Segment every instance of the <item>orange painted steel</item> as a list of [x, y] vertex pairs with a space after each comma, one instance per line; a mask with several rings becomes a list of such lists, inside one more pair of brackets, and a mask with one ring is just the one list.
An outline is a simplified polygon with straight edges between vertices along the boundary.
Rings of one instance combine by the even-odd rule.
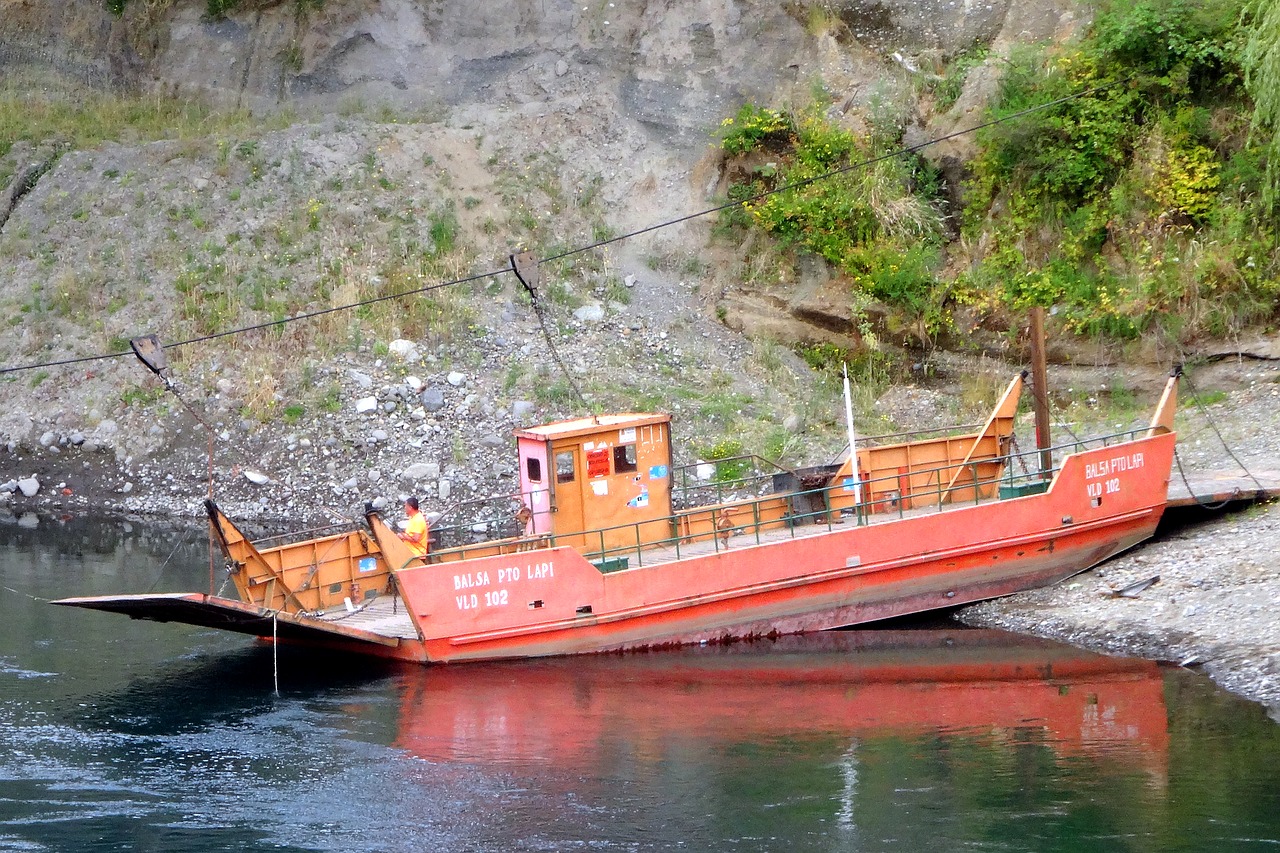
[[[447, 661], [547, 655], [698, 642], [732, 637], [819, 630], [961, 604], [1058, 582], [1150, 537], [1163, 510], [1174, 439], [1169, 433], [1069, 457], [1046, 493], [843, 529], [812, 536], [742, 547], [657, 565], [604, 574], [570, 547], [406, 569], [396, 577], [406, 605], [422, 632], [426, 660]], [[1096, 507], [1087, 493], [1090, 471], [1118, 456], [1143, 462], [1118, 474], [1115, 489]]]
[[[875, 446], [866, 446], [856, 452], [863, 492], [862, 497], [872, 512], [886, 512], [947, 502], [964, 502], [993, 497], [1014, 431], [1014, 419], [1023, 386], [1023, 376], [1017, 376], [1011, 381], [982, 429], [975, 433]], [[853, 489], [851, 461], [846, 459], [833, 478], [835, 483], [844, 484], [839, 493], [833, 493], [830, 503], [833, 509], [845, 509], [855, 506], [857, 490]]]
[[206, 501], [211, 534], [220, 545], [228, 561], [229, 574], [241, 601], [272, 611], [299, 613], [324, 611], [351, 601], [357, 604], [386, 590], [391, 573], [374, 538], [363, 531], [345, 531], [337, 534], [271, 547], [257, 547], [210, 501]]
[[[1166, 503], [1175, 439], [1171, 428], [1177, 378], [1171, 378], [1149, 428], [1111, 445], [1102, 443], [1066, 456], [1050, 482], [1024, 490], [1004, 475], [1007, 439], [1020, 382], [1013, 381], [983, 430], [970, 436], [893, 446], [859, 506], [838, 506], [846, 486], [839, 471], [817, 492], [785, 493], [669, 513], [669, 454], [666, 416], [628, 415], [604, 416], [517, 432], [518, 439], [548, 442], [552, 453], [573, 449], [578, 477], [596, 483], [588, 488], [574, 480], [572, 518], [593, 518], [606, 526], [581, 532], [553, 517], [550, 532], [441, 551], [416, 559], [377, 514], [368, 515], [369, 533], [355, 531], [272, 547], [256, 547], [210, 502], [210, 524], [225, 553], [243, 604], [213, 597], [155, 598], [155, 612], [148, 616], [146, 596], [73, 600], [67, 604], [126, 612], [118, 600], [127, 598], [130, 615], [209, 624], [224, 616], [231, 630], [254, 631], [252, 611], [291, 626], [284, 639], [421, 662], [473, 661], [645, 648], [814, 631], [953, 606], [1055, 583], [1141, 542], [1153, 533]], [[884, 482], [905, 483], [892, 512], [885, 511]], [[648, 480], [650, 502], [621, 489]], [[897, 473], [917, 450], [930, 464]]]

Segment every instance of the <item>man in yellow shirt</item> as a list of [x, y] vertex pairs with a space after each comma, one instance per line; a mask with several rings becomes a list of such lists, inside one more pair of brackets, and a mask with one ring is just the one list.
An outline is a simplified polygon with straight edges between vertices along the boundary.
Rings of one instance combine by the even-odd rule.
[[425, 556], [428, 551], [428, 526], [425, 516], [420, 512], [417, 498], [411, 496], [405, 500], [405, 511], [407, 518], [406, 528], [399, 536], [416, 556]]

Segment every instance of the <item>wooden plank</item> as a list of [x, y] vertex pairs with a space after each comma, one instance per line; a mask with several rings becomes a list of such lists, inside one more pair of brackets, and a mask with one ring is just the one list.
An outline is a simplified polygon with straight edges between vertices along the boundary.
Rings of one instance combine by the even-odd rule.
[[330, 625], [337, 625], [384, 637], [402, 639], [418, 639], [419, 635], [403, 603], [398, 601], [393, 596], [383, 595], [369, 602], [361, 609], [353, 613], [337, 611], [319, 616], [318, 620]]
[[1221, 503], [1225, 501], [1262, 501], [1280, 495], [1280, 471], [1269, 471], [1245, 473], [1202, 471], [1187, 472], [1185, 482], [1175, 469], [1171, 476], [1167, 494], [1167, 508]]

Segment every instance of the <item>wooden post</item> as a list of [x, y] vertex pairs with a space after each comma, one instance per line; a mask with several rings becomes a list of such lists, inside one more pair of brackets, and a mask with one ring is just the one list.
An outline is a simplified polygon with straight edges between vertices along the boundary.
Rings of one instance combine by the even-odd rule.
[[1042, 479], [1051, 478], [1052, 462], [1047, 384], [1046, 356], [1044, 334], [1044, 307], [1036, 306], [1030, 309], [1030, 328], [1034, 413], [1035, 419], [1036, 445], [1040, 452], [1040, 466]]

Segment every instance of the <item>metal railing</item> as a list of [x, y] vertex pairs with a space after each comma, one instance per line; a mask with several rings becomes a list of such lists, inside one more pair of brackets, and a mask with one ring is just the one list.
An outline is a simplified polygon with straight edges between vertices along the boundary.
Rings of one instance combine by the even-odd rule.
[[[291, 531], [284, 533], [274, 534], [251, 539], [252, 545], [260, 551], [274, 549], [283, 546], [301, 544], [316, 540], [339, 537], [344, 536], [361, 529], [360, 525], [351, 521], [345, 521], [308, 529]], [[238, 523], [237, 528], [244, 529]]]
[[[430, 523], [430, 535], [433, 549], [465, 547], [491, 541], [522, 536], [524, 532], [517, 517], [520, 507], [530, 505], [529, 495], [522, 493], [514, 493], [460, 501], [450, 506], [442, 513], [442, 520]], [[440, 523], [445, 519], [450, 519], [449, 523]]]
[[[672, 505], [685, 508], [722, 503], [744, 495], [761, 494], [771, 489], [775, 473], [795, 475], [794, 471], [755, 454], [746, 454], [720, 459], [683, 464], [672, 468]], [[700, 469], [712, 468], [708, 475]]]
[[[672, 470], [672, 496], [676, 506], [689, 507], [722, 502], [739, 492], [757, 491], [761, 485], [772, 485], [772, 478], [779, 473], [797, 477], [799, 472], [755, 454], [744, 454], [712, 460], [705, 460], [674, 466]], [[981, 423], [951, 425], [877, 435], [859, 439], [859, 445], [865, 448], [908, 441], [915, 441], [947, 435], [966, 434], [982, 427]], [[746, 466], [752, 473], [742, 476], [724, 473], [737, 471], [740, 466]], [[699, 469], [713, 468], [709, 476], [701, 475]], [[697, 496], [711, 494], [714, 499], [705, 501]], [[838, 467], [839, 462], [831, 466], [821, 465], [816, 467]]]
[[[777, 492], [720, 503], [699, 504], [668, 516], [590, 530], [474, 543], [448, 549], [451, 559], [466, 559], [469, 551], [492, 553], [494, 547], [505, 542], [526, 547], [514, 550], [539, 550], [568, 544], [605, 572], [680, 559], [693, 553], [714, 552], [743, 546], [742, 536], [750, 537], [748, 544], [759, 544], [783, 529], [795, 539], [803, 528], [821, 525], [829, 531], [852, 520], [857, 526], [884, 522], [930, 511], [941, 512], [998, 499], [1002, 487], [1017, 494], [1021, 486], [1025, 495], [1048, 485], [1068, 454], [1134, 440], [1147, 432], [1147, 426], [1085, 439], [1078, 439], [1049, 448], [1056, 461], [1049, 471], [1039, 471], [1039, 449], [860, 481], [863, 500], [847, 504], [850, 486], [838, 481], [811, 489]], [[735, 516], [749, 512], [749, 518], [719, 526], [725, 509], [731, 508]], [[671, 533], [658, 538], [644, 535], [656, 526], [665, 526]], [[696, 517], [702, 523], [699, 530], [681, 529], [682, 523]], [[780, 516], [772, 511], [780, 499], [787, 500], [787, 511]], [[981, 468], [1000, 465], [999, 474], [984, 477]], [[909, 493], [901, 494], [902, 477], [908, 477]], [[629, 539], [627, 544], [608, 544], [621, 538]], [[615, 536], [616, 531], [629, 531], [625, 537]], [[957, 494], [967, 495], [964, 501], [954, 500]]]

